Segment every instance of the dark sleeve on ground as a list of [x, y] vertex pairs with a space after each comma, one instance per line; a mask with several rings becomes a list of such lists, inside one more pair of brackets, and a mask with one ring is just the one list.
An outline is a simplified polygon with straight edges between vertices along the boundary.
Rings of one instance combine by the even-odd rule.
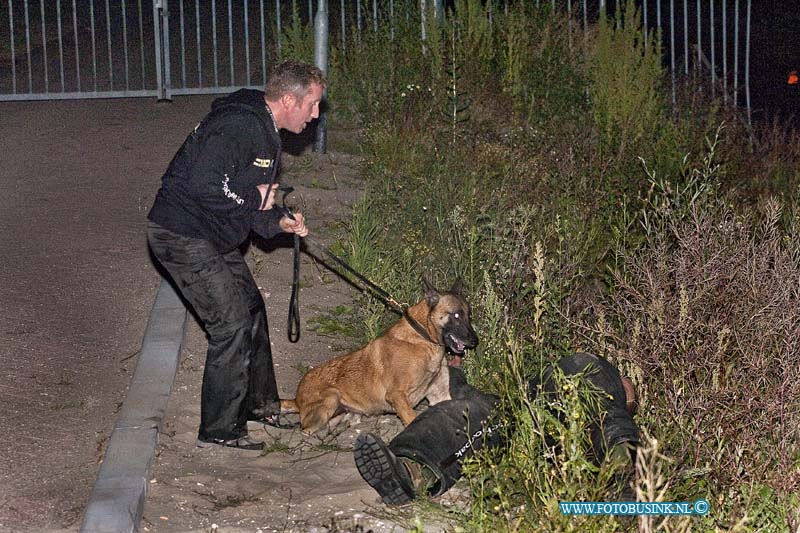
[[440, 480], [436, 485], [430, 488], [430, 496], [437, 496], [448, 490], [461, 476], [461, 462], [477, 449], [486, 446], [495, 446], [501, 443], [501, 429], [499, 420], [493, 419], [492, 415], [498, 398], [469, 385], [462, 370], [457, 368], [449, 368], [450, 376], [451, 395], [455, 399], [436, 404], [422, 413], [389, 443], [389, 448], [397, 456], [409, 457], [431, 468]]
[[[588, 353], [579, 353], [560, 359], [557, 363], [565, 375], [576, 375], [584, 373], [586, 380], [604, 393], [600, 398], [599, 412], [593, 414], [594, 421], [590, 427], [590, 435], [595, 456], [599, 463], [603, 460], [608, 450], [623, 442], [639, 443], [639, 432], [626, 407], [626, 396], [619, 371], [609, 361]], [[552, 371], [549, 367], [543, 374], [542, 378], [544, 382], [542, 388], [546, 393], [557, 395], [551, 377]], [[539, 375], [529, 381], [529, 393], [532, 398], [538, 394], [540, 381]]]
[[[389, 448], [396, 456], [411, 458], [427, 466], [436, 473], [439, 483], [430, 488], [430, 496], [437, 496], [449, 489], [462, 476], [461, 463], [477, 449], [502, 445], [502, 437], [508, 430], [502, 427], [503, 419], [495, 411], [500, 398], [483, 392], [467, 383], [465, 374], [459, 368], [450, 368], [450, 384], [452, 400], [436, 404], [422, 413], [389, 443]], [[599, 412], [594, 414], [594, 421], [589, 429], [596, 458], [602, 462], [607, 450], [622, 442], [638, 442], [639, 433], [625, 406], [625, 393], [618, 370], [608, 362], [591, 354], [581, 353], [558, 360], [558, 364], [567, 376], [584, 372], [588, 381], [604, 392]], [[550, 394], [557, 395], [552, 378], [551, 366], [542, 374], [544, 384], [540, 390], [540, 376], [530, 380], [529, 388], [532, 399], [542, 390]]]

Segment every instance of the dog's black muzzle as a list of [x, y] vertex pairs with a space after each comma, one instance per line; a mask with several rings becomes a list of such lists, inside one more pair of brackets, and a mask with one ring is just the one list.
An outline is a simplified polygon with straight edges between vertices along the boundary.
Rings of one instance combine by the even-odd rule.
[[475, 347], [478, 342], [478, 338], [474, 330], [470, 324], [455, 324], [451, 327], [445, 327], [443, 330], [443, 342], [449, 351], [456, 355], [463, 356], [465, 349]]

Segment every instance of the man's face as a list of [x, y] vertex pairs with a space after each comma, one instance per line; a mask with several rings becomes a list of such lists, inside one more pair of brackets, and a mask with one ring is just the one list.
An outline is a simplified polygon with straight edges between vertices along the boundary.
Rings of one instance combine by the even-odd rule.
[[294, 133], [301, 133], [309, 122], [319, 117], [319, 107], [323, 92], [322, 87], [316, 83], [312, 83], [306, 95], [301, 100], [294, 97], [290, 98], [294, 105], [291, 105], [287, 113], [287, 123], [285, 129]]

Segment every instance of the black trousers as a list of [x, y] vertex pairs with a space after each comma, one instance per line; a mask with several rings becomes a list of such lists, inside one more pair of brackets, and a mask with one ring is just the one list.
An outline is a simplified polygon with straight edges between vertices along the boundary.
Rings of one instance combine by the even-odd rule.
[[[503, 422], [495, 412], [499, 398], [469, 385], [463, 371], [458, 368], [449, 368], [451, 400], [438, 403], [423, 412], [389, 443], [389, 449], [397, 456], [410, 458], [427, 466], [436, 474], [439, 482], [428, 489], [431, 496], [438, 496], [450, 488], [462, 475], [462, 462], [479, 448], [500, 446], [503, 442]], [[589, 429], [594, 456], [599, 464], [612, 447], [623, 442], [639, 443], [639, 432], [626, 408], [625, 391], [618, 370], [605, 360], [588, 353], [578, 353], [561, 359], [556, 363], [566, 375], [575, 375], [584, 372], [587, 381], [606, 393], [602, 398]], [[535, 376], [529, 382], [531, 399], [541, 393], [556, 397], [560, 394], [552, 379], [552, 366], [548, 366], [541, 376]]]
[[201, 395], [201, 420], [198, 437], [209, 439], [233, 439], [247, 435], [247, 421], [279, 412], [279, 403], [269, 338], [265, 304], [239, 249], [221, 255], [209, 241], [181, 236], [149, 221], [148, 228], [148, 242], [154, 255], [169, 273], [177, 287], [202, 323], [208, 338], [208, 345]]

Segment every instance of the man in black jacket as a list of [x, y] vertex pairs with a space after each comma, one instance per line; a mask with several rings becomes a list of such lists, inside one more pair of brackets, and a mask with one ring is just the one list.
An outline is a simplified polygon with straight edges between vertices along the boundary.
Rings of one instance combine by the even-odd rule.
[[197, 446], [221, 446], [260, 451], [265, 443], [252, 440], [247, 433], [247, 420], [275, 423], [280, 409], [263, 299], [239, 249], [252, 231], [268, 239], [282, 232], [304, 236], [308, 233], [302, 214], [296, 213], [293, 220], [273, 208], [281, 149], [280, 128], [299, 134], [308, 123], [319, 117], [319, 105], [327, 82], [320, 69], [291, 59], [272, 68], [265, 91], [243, 89], [214, 101], [210, 112], [191, 132], [169, 165], [149, 215], [148, 238], [150, 248], [202, 322], [208, 337], [208, 346], [201, 395], [201, 418]]

